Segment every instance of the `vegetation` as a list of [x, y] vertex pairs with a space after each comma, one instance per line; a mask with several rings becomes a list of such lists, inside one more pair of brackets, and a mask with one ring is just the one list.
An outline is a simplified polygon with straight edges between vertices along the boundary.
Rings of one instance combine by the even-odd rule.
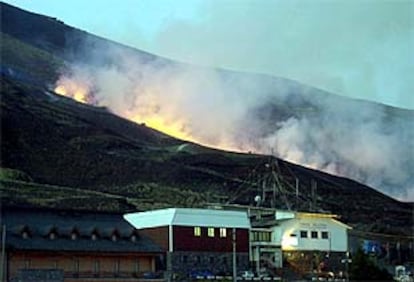
[[30, 181], [28, 182], [32, 181], [31, 177], [25, 173], [21, 171], [13, 169], [4, 168], [0, 167], [0, 180], [11, 180]]
[[352, 281], [393, 281], [392, 275], [387, 272], [388, 271], [377, 266], [369, 256], [369, 255], [365, 254], [362, 249], [358, 249], [354, 255], [352, 259], [350, 270], [350, 277]]
[[[86, 208], [114, 210], [145, 209], [168, 206], [199, 206], [206, 202], [220, 201], [243, 204], [253, 203], [253, 199], [258, 193], [258, 185], [254, 185], [266, 171], [264, 163], [279, 163], [278, 176], [286, 187], [295, 188], [297, 178], [301, 201], [296, 205], [295, 192], [286, 196], [296, 210], [310, 210], [309, 199], [313, 193], [311, 182], [318, 183], [312, 208], [339, 214], [344, 222], [351, 224], [360, 230], [411, 235], [411, 230], [405, 227], [414, 225], [412, 214], [413, 205], [396, 201], [360, 183], [309, 169], [266, 156], [225, 152], [181, 141], [151, 129], [116, 116], [104, 109], [78, 103], [70, 99], [46, 91], [55, 80], [65, 60], [73, 60], [80, 55], [81, 42], [85, 39], [91, 42], [116, 45], [122, 51], [124, 47], [67, 26], [54, 19], [24, 12], [2, 3], [2, 56], [1, 105], [0, 114], [2, 131], [0, 167], [4, 168], [1, 172], [1, 199], [3, 204], [24, 204], [79, 209]], [[269, 110], [257, 109], [261, 113], [271, 112], [276, 118], [292, 111], [299, 113], [317, 110], [304, 103], [302, 108], [293, 108], [289, 105], [281, 105], [276, 101]], [[127, 50], [146, 61], [154, 57], [137, 50]], [[280, 208], [286, 208], [285, 202], [279, 201], [275, 205]]]
[[12, 72], [14, 76], [24, 80], [30, 80], [34, 82], [53, 83], [58, 79], [58, 70], [63, 67], [63, 61], [60, 59], [45, 51], [23, 42], [7, 34], [0, 32], [1, 39], [2, 67], [10, 68], [8, 71]]

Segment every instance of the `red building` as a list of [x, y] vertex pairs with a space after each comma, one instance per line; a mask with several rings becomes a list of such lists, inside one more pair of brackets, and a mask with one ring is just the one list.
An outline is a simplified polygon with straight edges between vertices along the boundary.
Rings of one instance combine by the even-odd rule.
[[247, 269], [249, 265], [249, 234], [250, 222], [245, 212], [208, 209], [194, 209], [173, 208], [169, 209], [157, 210], [123, 215], [125, 219], [138, 229], [140, 233], [145, 234], [160, 246], [167, 252], [167, 270], [176, 274], [186, 276], [197, 271], [217, 275], [231, 275], [233, 263], [233, 241], [235, 246], [237, 268], [243, 270]]

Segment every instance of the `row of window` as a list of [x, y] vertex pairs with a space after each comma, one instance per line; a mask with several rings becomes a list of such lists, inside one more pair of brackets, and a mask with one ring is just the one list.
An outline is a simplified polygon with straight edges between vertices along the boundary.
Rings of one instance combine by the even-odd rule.
[[[98, 273], [101, 271], [100, 262], [99, 260], [94, 260], [93, 263], [93, 271], [94, 273]], [[72, 263], [71, 271], [75, 272], [79, 272], [79, 261], [78, 259], [74, 259]], [[120, 262], [119, 258], [114, 260], [113, 271], [114, 273], [118, 273], [120, 270]], [[137, 272], [140, 270], [140, 266], [139, 259], [135, 259], [133, 266], [133, 271]], [[30, 259], [26, 259], [25, 261], [24, 259], [24, 267], [25, 269], [29, 269], [32, 267], [32, 263]], [[58, 269], [59, 268], [59, 264], [58, 260], [53, 260], [55, 261], [51, 261], [50, 266], [51, 268]], [[105, 269], [106, 272], [109, 269]]]
[[251, 241], [256, 242], [270, 242], [271, 240], [271, 232], [267, 231], [254, 231], [250, 233], [250, 237]]
[[[216, 235], [216, 231], [214, 230], [218, 229], [219, 231], [219, 237], [222, 238], [226, 238], [227, 236], [227, 229], [225, 228], [218, 228], [208, 227], [207, 230], [207, 236], [210, 237], [215, 237]], [[205, 228], [198, 227], [194, 227], [194, 236], [197, 237], [201, 237], [202, 235], [202, 230]]]
[[[58, 238], [58, 236], [57, 232], [51, 232], [47, 235], [50, 240], [54, 240]], [[76, 232], [72, 232], [70, 235], [71, 240], [75, 240], [79, 238], [81, 236]], [[117, 234], [115, 233], [110, 236], [110, 240], [114, 241], [114, 242], [119, 240], [120, 236]], [[21, 235], [23, 239], [28, 239], [31, 237], [29, 233], [27, 231], [23, 231]], [[90, 237], [94, 242], [96, 240], [101, 237], [96, 233], [92, 233]], [[132, 242], [136, 242], [137, 238], [138, 237], [134, 234], [132, 234], [129, 238]]]
[[[227, 264], [228, 262], [228, 257], [224, 256], [210, 256], [206, 258], [204, 258], [204, 261], [208, 259], [208, 261], [210, 264], [219, 263]], [[181, 257], [181, 262], [183, 263], [194, 262], [199, 263], [203, 260], [202, 256], [190, 256], [184, 255], [182, 256]], [[240, 257], [236, 256], [236, 262], [238, 263], [240, 259], [238, 258]]]
[[300, 233], [300, 238], [304, 238], [319, 239], [319, 238], [324, 239], [329, 239], [329, 235], [328, 231], [320, 231], [322, 232], [314, 231], [310, 231], [310, 232], [306, 230], [301, 230]]

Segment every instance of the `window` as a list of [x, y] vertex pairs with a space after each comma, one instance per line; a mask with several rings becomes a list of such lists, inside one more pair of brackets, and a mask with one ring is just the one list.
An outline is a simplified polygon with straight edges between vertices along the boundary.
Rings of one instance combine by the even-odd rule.
[[98, 237], [96, 233], [94, 233], [91, 235], [91, 239], [94, 241], [97, 240]]
[[208, 228], [208, 237], [214, 237], [215, 236], [215, 232], [214, 228]]
[[263, 231], [253, 231], [251, 234], [251, 241], [258, 242], [270, 242], [271, 240], [271, 232]]
[[132, 235], [131, 235], [130, 239], [132, 242], [136, 242], [137, 238], [138, 237], [134, 234]]
[[303, 230], [301, 230], [300, 233], [300, 237], [303, 238], [307, 238], [308, 236], [308, 232]]
[[24, 239], [28, 239], [29, 237], [29, 233], [27, 231], [23, 231], [22, 234], [22, 238]]
[[220, 237], [223, 238], [227, 237], [227, 232], [226, 228], [220, 228]]
[[100, 264], [99, 260], [95, 260], [94, 263], [94, 272], [95, 274], [99, 273], [100, 269]]
[[57, 235], [53, 230], [50, 234], [49, 232], [49, 239], [51, 240], [55, 240], [57, 236]]
[[194, 236], [198, 237], [201, 236], [201, 227], [194, 227]]
[[112, 233], [111, 239], [114, 243], [115, 242], [118, 240], [118, 236], [115, 232], [113, 235]]
[[71, 235], [71, 240], [76, 240], [78, 236], [79, 235], [75, 232], [72, 232]]
[[322, 231], [321, 234], [321, 238], [324, 239], [328, 239], [329, 237], [328, 232], [326, 231]]
[[186, 263], [188, 258], [186, 255], [183, 255], [181, 258], [183, 263]]
[[140, 271], [140, 265], [138, 257], [136, 260], [135, 258], [134, 265], [134, 272], [137, 273]]
[[25, 261], [24, 259], [24, 267], [25, 269], [29, 269], [31, 267], [31, 263], [30, 259], [26, 259]]
[[259, 239], [260, 237], [260, 241], [266, 242], [270, 242], [271, 240], [270, 236], [270, 232], [260, 232], [259, 235], [260, 233]]
[[79, 272], [79, 261], [78, 259], [74, 259], [73, 262], [73, 272], [75, 272], [75, 273]]
[[119, 273], [120, 269], [120, 260], [118, 259], [116, 259], [114, 263], [114, 273], [117, 274]]
[[313, 239], [317, 239], [318, 237], [318, 232], [316, 231], [311, 231], [311, 238]]

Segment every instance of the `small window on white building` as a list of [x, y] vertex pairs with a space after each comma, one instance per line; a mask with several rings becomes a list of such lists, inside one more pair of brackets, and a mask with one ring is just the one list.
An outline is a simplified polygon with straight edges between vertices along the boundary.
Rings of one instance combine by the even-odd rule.
[[328, 239], [329, 237], [329, 235], [327, 231], [322, 231], [321, 234], [321, 238], [324, 239]]
[[311, 231], [311, 238], [313, 239], [317, 239], [318, 237], [318, 232], [316, 231]]
[[226, 228], [220, 228], [220, 237], [223, 238], [227, 237], [227, 232]]
[[304, 230], [301, 230], [300, 233], [300, 237], [303, 238], [308, 238], [308, 232]]
[[194, 236], [199, 237], [201, 236], [201, 227], [194, 227]]
[[208, 228], [208, 237], [214, 237], [215, 236], [215, 232], [214, 228]]

